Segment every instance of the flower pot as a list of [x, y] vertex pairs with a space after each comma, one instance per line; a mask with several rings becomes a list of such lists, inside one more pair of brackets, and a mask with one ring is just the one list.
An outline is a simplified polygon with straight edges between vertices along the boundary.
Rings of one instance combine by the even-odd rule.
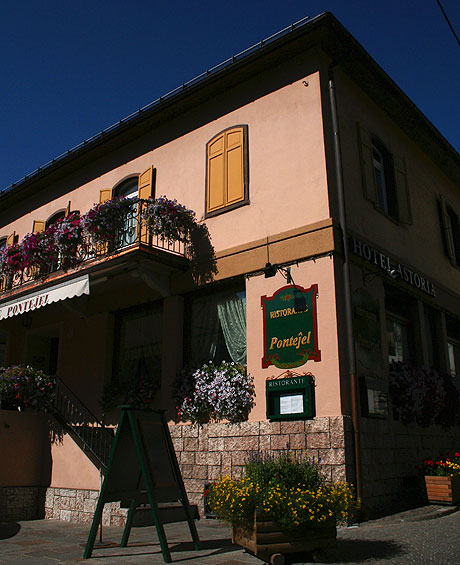
[[314, 523], [306, 524], [294, 529], [287, 529], [273, 522], [256, 517], [253, 528], [246, 529], [233, 526], [233, 542], [243, 547], [258, 557], [272, 563], [284, 563], [283, 554], [302, 552], [312, 552], [314, 559], [324, 552], [335, 551], [337, 543], [336, 536], [337, 534], [335, 520], [328, 521], [320, 524]]
[[430, 503], [439, 504], [455, 504], [460, 501], [460, 475], [455, 475], [453, 476], [425, 476], [425, 481], [428, 500]]

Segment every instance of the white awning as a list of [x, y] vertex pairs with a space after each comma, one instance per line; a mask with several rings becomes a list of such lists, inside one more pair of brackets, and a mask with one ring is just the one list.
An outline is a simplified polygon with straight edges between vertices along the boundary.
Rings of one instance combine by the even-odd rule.
[[75, 279], [73, 279], [37, 292], [31, 293], [18, 299], [13, 300], [0, 305], [0, 320], [3, 319], [35, 310], [39, 308], [58, 301], [90, 293], [89, 284], [89, 275], [85, 275]]

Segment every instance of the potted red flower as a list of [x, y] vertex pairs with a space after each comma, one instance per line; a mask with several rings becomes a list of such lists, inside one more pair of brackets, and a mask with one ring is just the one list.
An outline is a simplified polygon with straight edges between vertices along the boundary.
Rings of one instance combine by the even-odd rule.
[[424, 467], [425, 481], [428, 500], [430, 503], [441, 504], [455, 504], [460, 501], [460, 452], [455, 452], [455, 454], [439, 459], [433, 459], [429, 458], [424, 461]]

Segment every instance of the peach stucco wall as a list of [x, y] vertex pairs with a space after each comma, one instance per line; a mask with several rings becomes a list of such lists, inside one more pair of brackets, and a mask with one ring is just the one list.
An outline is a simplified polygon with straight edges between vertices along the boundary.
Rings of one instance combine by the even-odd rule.
[[[321, 354], [321, 362], [309, 361], [304, 365], [292, 370], [299, 373], [311, 372], [315, 377], [316, 412], [318, 416], [332, 416], [341, 414], [340, 397], [339, 368], [333, 261], [329, 256], [314, 261], [307, 261], [291, 267], [292, 276], [296, 284], [307, 288], [316, 283], [318, 287], [317, 312], [318, 343]], [[266, 279], [261, 275], [248, 278], [246, 283], [247, 301], [247, 325], [248, 371], [253, 375], [256, 388], [256, 405], [249, 418], [253, 420], [262, 420], [266, 418], [265, 409], [265, 380], [273, 375], [277, 376], [285, 371], [271, 366], [263, 370], [261, 361], [263, 356], [263, 312], [261, 308], [261, 297], [265, 295], [270, 296], [287, 283], [280, 273], [274, 277]]]
[[70, 199], [72, 209], [84, 213], [98, 200], [100, 190], [114, 187], [130, 175], [136, 175], [153, 165], [157, 170], [156, 195], [166, 194], [196, 211], [198, 219], [204, 218], [206, 158], [206, 144], [215, 134], [228, 127], [237, 124], [248, 124], [249, 176], [249, 205], [207, 220], [215, 250], [218, 251], [301, 226], [329, 217], [319, 74], [315, 72], [265, 95], [166, 143], [88, 182], [29, 212], [13, 223], [0, 228], [0, 236], [8, 235], [14, 230], [21, 238], [32, 229], [34, 219], [45, 220], [57, 211], [65, 208]]
[[51, 480], [50, 486], [57, 488], [88, 489], [98, 490], [100, 486], [100, 477], [97, 469], [84, 454], [81, 450], [69, 436], [65, 435], [62, 444], [57, 444], [52, 446], [52, 458], [53, 462]]

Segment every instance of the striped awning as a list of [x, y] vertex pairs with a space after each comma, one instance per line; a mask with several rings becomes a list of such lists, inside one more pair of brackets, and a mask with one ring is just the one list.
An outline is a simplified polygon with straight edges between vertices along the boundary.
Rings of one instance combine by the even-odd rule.
[[90, 293], [89, 282], [89, 275], [85, 275], [75, 279], [73, 279], [39, 291], [28, 294], [0, 305], [0, 320], [32, 311], [58, 301], [79, 296]]

